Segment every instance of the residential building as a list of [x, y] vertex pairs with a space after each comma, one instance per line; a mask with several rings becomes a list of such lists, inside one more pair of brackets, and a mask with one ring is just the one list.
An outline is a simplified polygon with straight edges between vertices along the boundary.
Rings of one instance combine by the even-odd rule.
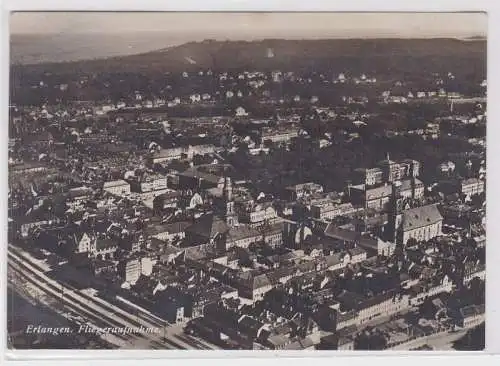
[[142, 271], [141, 266], [141, 261], [136, 258], [132, 259], [126, 259], [119, 262], [118, 267], [118, 272], [121, 278], [126, 282], [133, 284], [138, 280], [140, 276]]
[[239, 296], [253, 301], [254, 302], [258, 301], [263, 299], [264, 295], [271, 290], [273, 286], [266, 274], [255, 274], [248, 272], [244, 272], [240, 275], [238, 287], [238, 292]]
[[465, 195], [467, 199], [474, 195], [479, 195], [485, 192], [485, 182], [477, 178], [469, 178], [471, 179], [466, 179], [461, 181], [460, 185], [460, 189], [461, 193]]
[[367, 186], [374, 186], [383, 183], [383, 173], [382, 169], [378, 168], [373, 168], [365, 169], [361, 168], [355, 170], [353, 178], [355, 184], [364, 184]]
[[338, 216], [342, 216], [351, 214], [357, 211], [351, 203], [336, 204], [332, 200], [326, 199], [322, 201], [312, 204], [310, 210], [312, 217], [317, 219], [324, 220], [331, 220]]
[[155, 175], [148, 175], [141, 180], [140, 183], [140, 192], [152, 192], [167, 189], [167, 178], [168, 177], [157, 174]]
[[185, 221], [178, 221], [180, 222], [166, 223], [154, 223], [147, 226], [144, 230], [144, 234], [149, 238], [155, 238], [166, 242], [171, 241], [175, 239], [184, 239], [186, 236], [186, 230], [192, 223]]
[[424, 184], [420, 180], [416, 178], [407, 179], [397, 182], [395, 187], [398, 195], [405, 198], [409, 198], [419, 200], [424, 197], [424, 192], [425, 188]]
[[315, 193], [323, 193], [323, 187], [317, 183], [309, 182], [308, 183], [298, 184], [294, 186], [290, 186], [285, 188], [288, 200], [294, 201]]
[[391, 198], [393, 187], [387, 184], [382, 186], [373, 188], [368, 188], [364, 185], [350, 186], [348, 188], [348, 192], [352, 203], [357, 204], [363, 205], [367, 209], [371, 209], [379, 211], [383, 211], [387, 209]]
[[485, 321], [485, 308], [484, 304], [482, 305], [471, 305], [460, 308], [458, 313], [459, 313], [455, 320], [457, 325], [463, 328], [471, 328], [475, 327], [479, 325]]
[[284, 229], [282, 224], [275, 224], [263, 229], [264, 241], [266, 244], [273, 248], [275, 248], [279, 247], [283, 245], [283, 233]]
[[248, 248], [252, 244], [259, 242], [263, 239], [263, 235], [259, 230], [246, 226], [235, 227], [231, 228], [227, 234], [227, 248], [235, 246], [244, 248]]
[[270, 141], [276, 143], [285, 143], [289, 142], [294, 138], [298, 137], [299, 128], [291, 126], [290, 127], [283, 129], [266, 128], [262, 130], [261, 137], [261, 142]]
[[105, 182], [103, 186], [103, 190], [113, 195], [121, 196], [130, 194], [131, 191], [129, 183], [123, 180], [115, 180], [117, 181], [113, 181]]
[[239, 210], [239, 220], [240, 222], [248, 224], [253, 227], [257, 227], [262, 225], [265, 223], [270, 223], [274, 222], [277, 218], [277, 214], [276, 210], [270, 202], [269, 203], [257, 204], [252, 205], [243, 209]]

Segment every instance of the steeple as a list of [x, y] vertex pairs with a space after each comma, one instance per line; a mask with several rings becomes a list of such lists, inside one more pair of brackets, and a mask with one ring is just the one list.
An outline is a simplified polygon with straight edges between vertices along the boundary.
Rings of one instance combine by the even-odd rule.
[[231, 227], [236, 226], [238, 222], [238, 218], [234, 211], [234, 204], [232, 190], [232, 183], [230, 177], [225, 177], [224, 185], [223, 190], [223, 200], [225, 208], [224, 217], [227, 224]]
[[223, 190], [223, 196], [226, 201], [231, 201], [232, 199], [232, 183], [230, 178], [229, 177], [225, 177], [225, 180]]

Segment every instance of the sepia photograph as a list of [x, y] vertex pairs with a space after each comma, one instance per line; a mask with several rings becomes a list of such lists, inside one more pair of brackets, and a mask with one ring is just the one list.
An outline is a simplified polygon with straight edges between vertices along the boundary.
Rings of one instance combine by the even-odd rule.
[[9, 350], [129, 350], [412, 351], [482, 351], [485, 347], [487, 66], [487, 14], [478, 12], [401, 13], [295, 12], [38, 12], [11, 12], [9, 22], [8, 185], [7, 302], [7, 338]]

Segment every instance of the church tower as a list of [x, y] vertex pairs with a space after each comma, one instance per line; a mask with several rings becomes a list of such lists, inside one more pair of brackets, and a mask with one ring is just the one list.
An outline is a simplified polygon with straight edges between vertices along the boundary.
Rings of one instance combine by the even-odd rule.
[[405, 203], [404, 197], [399, 194], [399, 190], [397, 184], [393, 184], [392, 189], [392, 194], [390, 204], [390, 208], [388, 220], [388, 226], [386, 231], [388, 235], [387, 239], [394, 243], [398, 244], [401, 242], [400, 231], [402, 224], [404, 207]]
[[237, 226], [238, 222], [238, 218], [234, 210], [233, 192], [231, 179], [226, 176], [223, 189], [223, 200], [225, 208], [224, 218], [228, 226], [232, 227]]

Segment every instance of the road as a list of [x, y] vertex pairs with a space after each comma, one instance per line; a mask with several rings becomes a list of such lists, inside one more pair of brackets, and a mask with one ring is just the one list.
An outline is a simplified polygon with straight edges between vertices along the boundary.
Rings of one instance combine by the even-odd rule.
[[56, 281], [45, 274], [47, 270], [32, 262], [29, 257], [19, 248], [9, 245], [8, 256], [8, 269], [15, 277], [20, 278], [31, 287], [35, 287], [37, 292], [43, 294], [43, 301], [48, 301], [47, 305], [54, 307], [54, 302], [59, 302], [63, 308], [61, 311], [77, 315], [77, 317], [86, 321], [90, 328], [104, 328], [108, 327], [119, 328], [135, 328], [142, 327], [156, 332], [152, 333], [143, 332], [139, 333], [117, 334], [109, 334], [103, 335], [103, 339], [121, 348], [160, 349], [219, 349], [219, 347], [193, 337], [184, 335], [181, 326], [173, 325], [152, 317], [146, 313], [138, 312], [131, 314], [123, 309], [96, 296], [89, 295], [84, 292], [71, 288]]

